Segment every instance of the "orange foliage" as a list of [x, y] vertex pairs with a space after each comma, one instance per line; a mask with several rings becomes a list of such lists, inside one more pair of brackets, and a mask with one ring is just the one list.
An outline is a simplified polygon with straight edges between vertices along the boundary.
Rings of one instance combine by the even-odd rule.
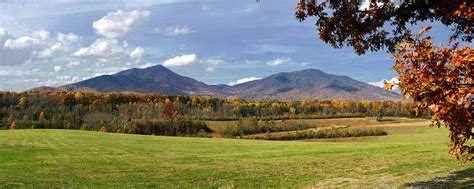
[[105, 127], [103, 126], [99, 129], [100, 130], [98, 131], [103, 133], [107, 131]]
[[[423, 33], [430, 30], [430, 26], [422, 29], [418, 34], [413, 35], [416, 40], [406, 40], [402, 43], [396, 46], [397, 52], [392, 58], [396, 60], [394, 69], [399, 75], [399, 81], [398, 85], [403, 94], [408, 98], [411, 97], [416, 104], [417, 108], [422, 109], [430, 108], [434, 113], [433, 118], [433, 125], [440, 127], [443, 122], [449, 128], [451, 132], [450, 136], [451, 140], [450, 152], [460, 159], [467, 160], [472, 160], [472, 155], [474, 152], [474, 146], [466, 142], [474, 136], [472, 130], [474, 123], [473, 114], [474, 110], [473, 106], [474, 98], [474, 52], [472, 48], [468, 47], [459, 48], [458, 43], [448, 46], [436, 47], [431, 41], [431, 36], [420, 38]], [[393, 84], [387, 83], [388, 88], [392, 88]]]

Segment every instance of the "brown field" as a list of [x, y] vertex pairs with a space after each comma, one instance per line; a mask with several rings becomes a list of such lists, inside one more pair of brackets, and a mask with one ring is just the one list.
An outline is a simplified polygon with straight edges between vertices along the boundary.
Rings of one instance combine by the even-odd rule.
[[[304, 119], [284, 120], [285, 122], [290, 123], [303, 123], [307, 124], [314, 125], [314, 128], [331, 127], [347, 127], [352, 128], [356, 127], [365, 128], [377, 128], [379, 127], [390, 134], [392, 132], [410, 132], [415, 131], [417, 127], [429, 125], [431, 120], [423, 119], [400, 118], [394, 117], [388, 117], [381, 121], [377, 121], [375, 117], [366, 117], [364, 118], [349, 118], [327, 119]], [[228, 126], [236, 125], [237, 121], [206, 121], [208, 127], [214, 131], [210, 136], [217, 138], [223, 137], [218, 132], [222, 130], [223, 127]], [[344, 141], [361, 140], [360, 137], [355, 137], [359, 139], [352, 139], [348, 138], [342, 139], [312, 139], [309, 141]], [[249, 135], [243, 138], [254, 138], [258, 136], [267, 135], [269, 133], [261, 133], [257, 134]], [[270, 135], [284, 135], [290, 132], [295, 132], [293, 131], [285, 131], [279, 132], [270, 133]], [[278, 120], [274, 122], [282, 122], [282, 120]], [[366, 136], [361, 138], [367, 138]]]

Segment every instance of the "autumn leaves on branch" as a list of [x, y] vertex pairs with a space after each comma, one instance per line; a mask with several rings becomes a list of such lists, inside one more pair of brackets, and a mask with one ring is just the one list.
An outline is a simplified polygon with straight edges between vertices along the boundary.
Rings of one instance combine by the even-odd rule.
[[[431, 40], [431, 36], [420, 37], [432, 27], [422, 28], [422, 30], [413, 36], [416, 40], [406, 40], [396, 46], [396, 53], [391, 57], [397, 61], [393, 68], [399, 75], [399, 80], [398, 86], [406, 98], [412, 98], [417, 107], [421, 109], [430, 108], [433, 112], [433, 124], [439, 127], [444, 123], [450, 130], [451, 146], [449, 151], [461, 160], [471, 160], [474, 151], [474, 147], [466, 142], [473, 136], [472, 129], [474, 122], [473, 118], [474, 82], [474, 53], [472, 49], [468, 47], [459, 47], [459, 43], [449, 44], [445, 46], [438, 47], [433, 44]], [[386, 88], [391, 89], [395, 83], [390, 83], [386, 82]]]
[[[433, 124], [439, 127], [443, 124], [449, 128], [451, 141], [450, 152], [460, 160], [471, 160], [474, 153], [474, 146], [468, 142], [474, 135], [472, 131], [474, 124], [473, 116], [474, 86], [474, 62], [473, 49], [467, 46], [460, 47], [461, 42], [472, 42], [474, 27], [473, 1], [464, 0], [448, 1], [403, 1], [397, 5], [390, 1], [378, 2], [372, 1], [368, 7], [362, 7], [360, 1], [329, 0], [318, 4], [315, 0], [299, 0], [297, 5], [296, 18], [301, 21], [312, 16], [316, 17], [316, 27], [319, 32], [320, 39], [336, 48], [340, 48], [344, 46], [352, 46], [357, 54], [363, 54], [369, 51], [378, 51], [384, 49], [393, 54], [392, 58], [396, 61], [393, 68], [399, 75], [397, 83], [386, 83], [386, 88], [391, 89], [396, 85], [405, 97], [411, 98], [418, 110], [431, 109], [433, 113]], [[449, 44], [436, 46], [432, 42], [432, 36], [421, 37], [432, 27], [423, 27], [419, 33], [413, 34], [409, 27], [423, 21], [437, 21], [452, 28], [452, 33]], [[388, 26], [392, 26], [393, 30], [387, 30]]]

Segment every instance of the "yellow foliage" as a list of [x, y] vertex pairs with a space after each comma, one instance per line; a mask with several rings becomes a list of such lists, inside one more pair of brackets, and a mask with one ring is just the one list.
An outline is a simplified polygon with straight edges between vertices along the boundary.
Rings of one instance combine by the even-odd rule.
[[10, 130], [14, 130], [17, 129], [17, 126], [15, 121], [13, 121], [10, 126], [9, 128]]

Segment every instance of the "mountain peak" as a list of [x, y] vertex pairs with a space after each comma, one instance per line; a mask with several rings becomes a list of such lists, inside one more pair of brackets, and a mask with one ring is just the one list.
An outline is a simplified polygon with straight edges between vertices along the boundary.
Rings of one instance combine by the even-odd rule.
[[113, 75], [130, 75], [145, 74], [148, 76], [151, 74], [176, 74], [167, 68], [161, 65], [156, 65], [154, 66], [153, 66], [145, 68], [134, 68], [127, 70], [122, 71], [115, 74]]
[[262, 100], [293, 100], [316, 99], [364, 99], [373, 100], [396, 99], [401, 99], [400, 95], [393, 92], [385, 91], [384, 89], [370, 85], [366, 83], [355, 80], [347, 76], [341, 76], [329, 74], [317, 69], [306, 69], [298, 71], [278, 73], [259, 80], [254, 81], [237, 85], [223, 89], [226, 93], [247, 99]]
[[69, 86], [80, 87], [85, 87], [94, 89], [100, 92], [120, 92], [125, 91], [129, 92], [152, 93], [160, 93], [176, 95], [192, 95], [215, 96], [221, 96], [218, 90], [212, 87], [188, 77], [185, 77], [175, 73], [162, 65], [156, 65], [145, 68], [135, 68], [119, 72], [115, 74], [96, 77], [91, 79], [72, 84]]

